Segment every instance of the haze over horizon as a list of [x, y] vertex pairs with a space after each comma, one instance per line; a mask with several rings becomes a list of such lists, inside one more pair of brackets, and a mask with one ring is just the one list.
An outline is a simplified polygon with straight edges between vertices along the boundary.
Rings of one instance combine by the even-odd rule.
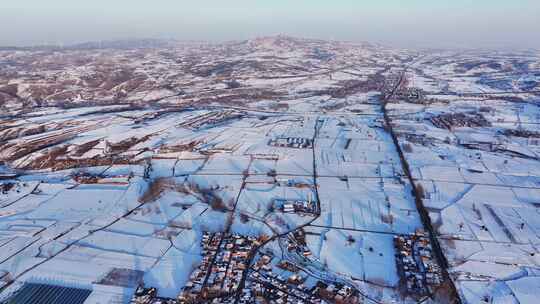
[[49, 1], [27, 0], [12, 1], [4, 0], [0, 7], [0, 46], [20, 46], [50, 44], [69, 44], [90, 41], [142, 38], [171, 38], [181, 40], [199, 40], [218, 41], [235, 40], [279, 34], [285, 34], [300, 37], [372, 42], [403, 47], [482, 48], [486, 47], [505, 48], [540, 48], [540, 42], [536, 37], [540, 28], [540, 2], [532, 0], [505, 1], [501, 0], [464, 0], [442, 1], [412, 0], [404, 4], [400, 0], [372, 1], [343, 0], [338, 3], [319, 0], [277, 1], [247, 0], [226, 1], [204, 0], [196, 2], [164, 0], [151, 2], [136, 0], [117, 0], [113, 3], [104, 0], [84, 1], [53, 0]]

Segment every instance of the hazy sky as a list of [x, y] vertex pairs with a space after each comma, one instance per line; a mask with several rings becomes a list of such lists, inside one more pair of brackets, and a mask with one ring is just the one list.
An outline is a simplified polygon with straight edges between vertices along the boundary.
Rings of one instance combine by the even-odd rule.
[[407, 47], [489, 47], [540, 48], [540, 0], [323, 0], [100, 0], [0, 0], [0, 46], [64, 43], [132, 38], [174, 38], [184, 40], [235, 40], [275, 34], [357, 41], [367, 41]]

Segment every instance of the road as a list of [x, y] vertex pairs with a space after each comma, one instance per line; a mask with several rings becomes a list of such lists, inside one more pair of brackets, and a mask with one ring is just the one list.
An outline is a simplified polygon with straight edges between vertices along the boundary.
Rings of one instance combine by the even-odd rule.
[[383, 101], [383, 115], [387, 128], [389, 131], [393, 142], [399, 155], [400, 161], [404, 172], [413, 190], [416, 206], [425, 229], [428, 233], [433, 250], [437, 259], [437, 261], [442, 270], [444, 279], [451, 284], [454, 303], [461, 303], [456, 287], [450, 277], [448, 270], [448, 263], [443, 253], [435, 232], [433, 228], [429, 214], [422, 201], [420, 193], [411, 174], [410, 168], [393, 127], [392, 120], [388, 112], [387, 107], [388, 103], [392, 101], [397, 91], [404, 79], [404, 74], [408, 67], [405, 67], [400, 75], [399, 80], [390, 93]]

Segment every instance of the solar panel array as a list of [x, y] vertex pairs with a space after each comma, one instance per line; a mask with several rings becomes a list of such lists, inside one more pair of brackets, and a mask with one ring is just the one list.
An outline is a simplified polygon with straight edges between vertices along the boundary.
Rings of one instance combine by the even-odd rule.
[[1, 304], [83, 304], [92, 291], [91, 290], [67, 287], [55, 286], [51, 285], [28, 283], [27, 283], [13, 296]]

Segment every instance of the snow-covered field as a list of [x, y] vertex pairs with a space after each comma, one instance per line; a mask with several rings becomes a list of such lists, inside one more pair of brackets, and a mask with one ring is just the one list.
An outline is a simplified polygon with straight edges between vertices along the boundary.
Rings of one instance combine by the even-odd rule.
[[[540, 104], [537, 54], [524, 52], [508, 53], [435, 51], [422, 53], [364, 44], [329, 42], [276, 36], [222, 45], [174, 45], [167, 49], [99, 50], [94, 55], [82, 50], [65, 50], [65, 61], [52, 65], [57, 55], [46, 51], [0, 51], [0, 60], [8, 72], [0, 74], [0, 303], [27, 282], [92, 289], [86, 304], [128, 303], [137, 286], [123, 286], [120, 280], [104, 283], [102, 279], [120, 269], [142, 274], [139, 284], [157, 288], [157, 296], [174, 299], [193, 281], [194, 270], [215, 260], [202, 249], [203, 233], [229, 232], [262, 240], [249, 257], [244, 257], [241, 276], [247, 284], [257, 285], [254, 267], [262, 254], [273, 256], [267, 270], [278, 277], [305, 276], [303, 284], [285, 283], [291, 291], [326, 286], [329, 293], [335, 285], [354, 289], [362, 303], [449, 303], [456, 296], [464, 303], [536, 303], [540, 281]], [[433, 256], [446, 275], [432, 296], [406, 291], [410, 275], [401, 272], [394, 237], [424, 234], [432, 236]], [[107, 67], [98, 66], [96, 57], [110, 58]], [[237, 286], [228, 295], [246, 292]], [[228, 269], [226, 265], [213, 265], [215, 269]], [[336, 298], [323, 303], [340, 303]]]

